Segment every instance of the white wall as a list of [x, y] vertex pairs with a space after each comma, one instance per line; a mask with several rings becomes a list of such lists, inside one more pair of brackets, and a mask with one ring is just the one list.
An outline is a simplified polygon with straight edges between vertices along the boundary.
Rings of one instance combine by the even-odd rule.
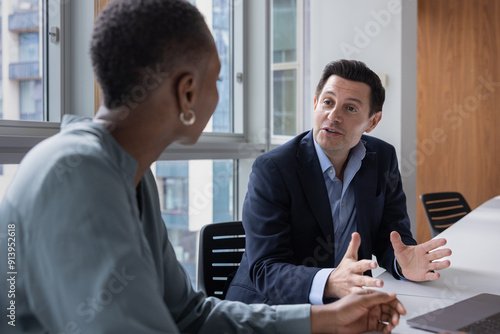
[[[386, 97], [382, 120], [371, 134], [394, 145], [400, 162], [406, 158], [416, 147], [416, 62], [417, 0], [311, 0], [311, 7], [311, 96], [313, 96], [315, 88], [324, 67], [330, 61], [343, 58], [364, 61], [375, 73], [387, 75]], [[404, 188], [407, 196], [408, 210], [412, 224], [412, 231], [416, 236], [416, 173], [406, 173], [403, 180]]]

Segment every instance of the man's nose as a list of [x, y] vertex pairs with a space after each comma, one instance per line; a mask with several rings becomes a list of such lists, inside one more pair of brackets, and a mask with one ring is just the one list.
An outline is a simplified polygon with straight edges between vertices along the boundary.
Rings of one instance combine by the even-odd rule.
[[340, 122], [342, 121], [341, 116], [341, 108], [337, 105], [335, 105], [330, 111], [327, 117], [330, 122]]

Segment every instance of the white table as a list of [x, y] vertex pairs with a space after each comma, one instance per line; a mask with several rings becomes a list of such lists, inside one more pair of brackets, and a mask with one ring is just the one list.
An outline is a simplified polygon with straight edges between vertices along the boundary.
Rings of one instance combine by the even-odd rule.
[[388, 292], [396, 292], [407, 311], [407, 315], [402, 317], [399, 324], [391, 333], [430, 333], [407, 326], [406, 320], [433, 310], [447, 306], [480, 293], [487, 293], [500, 294], [500, 195], [481, 205], [436, 237], [448, 239], [446, 247], [452, 249], [452, 254], [448, 259], [452, 262], [450, 267], [440, 271], [441, 277], [436, 281], [417, 283], [396, 280], [389, 273], [384, 272], [377, 277], [384, 280], [384, 287], [380, 290]]

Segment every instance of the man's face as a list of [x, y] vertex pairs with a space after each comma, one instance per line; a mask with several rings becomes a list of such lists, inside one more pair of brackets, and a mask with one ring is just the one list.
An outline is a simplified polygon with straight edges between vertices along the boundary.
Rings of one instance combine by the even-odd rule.
[[369, 132], [375, 128], [381, 118], [381, 110], [370, 117], [370, 104], [371, 88], [365, 83], [347, 80], [332, 74], [326, 83], [318, 98], [314, 98], [314, 122], [313, 135], [317, 143], [331, 160], [335, 159], [336, 157], [343, 158], [347, 157], [350, 149], [356, 145], [364, 132]]

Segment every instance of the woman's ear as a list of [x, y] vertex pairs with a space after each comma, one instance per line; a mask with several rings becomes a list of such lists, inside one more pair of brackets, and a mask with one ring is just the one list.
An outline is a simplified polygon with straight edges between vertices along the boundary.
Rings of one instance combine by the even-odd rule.
[[192, 108], [195, 98], [195, 93], [194, 76], [190, 73], [183, 73], [179, 78], [177, 82], [176, 88], [176, 95], [178, 100], [179, 108], [180, 112], [185, 112]]

